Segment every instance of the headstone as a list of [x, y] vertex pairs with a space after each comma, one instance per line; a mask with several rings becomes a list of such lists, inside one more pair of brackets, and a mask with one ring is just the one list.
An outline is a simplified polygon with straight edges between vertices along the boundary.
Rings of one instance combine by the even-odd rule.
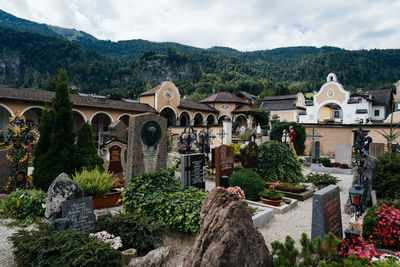
[[234, 147], [229, 146], [225, 145], [221, 145], [216, 147], [215, 154], [215, 160], [216, 182], [216, 186], [220, 186], [221, 182], [221, 176], [229, 176], [233, 173], [234, 169]]
[[314, 163], [319, 164], [320, 162], [320, 141], [313, 141], [312, 144], [312, 163]]
[[372, 206], [378, 205], [377, 204], [377, 200], [376, 191], [374, 190], [371, 191], [371, 196]]
[[119, 141], [111, 141], [103, 147], [104, 155], [103, 157], [104, 161], [104, 169], [114, 174], [114, 178], [115, 177], [121, 178], [126, 176], [126, 149], [127, 145]]
[[201, 153], [195, 154], [187, 154], [181, 156], [181, 183], [184, 188], [190, 187], [194, 187], [198, 188], [205, 189], [204, 165], [205, 163], [205, 155]]
[[369, 155], [372, 156], [376, 156], [384, 154], [385, 150], [384, 148], [384, 144], [382, 143], [370, 143], [369, 148], [370, 148], [369, 151]]
[[49, 187], [46, 196], [46, 208], [44, 218], [44, 222], [49, 224], [50, 226], [54, 226], [55, 219], [62, 218], [62, 204], [64, 201], [83, 197], [83, 192], [79, 185], [69, 178], [67, 174], [61, 173], [52, 183]]
[[330, 232], [334, 233], [338, 238], [342, 239], [343, 235], [342, 225], [341, 210], [339, 189], [339, 185], [329, 185], [313, 194], [312, 224], [312, 232], [311, 237], [313, 241], [318, 237], [324, 239], [324, 235]]
[[350, 165], [352, 161], [352, 148], [350, 145], [342, 144], [340, 145], [336, 145], [335, 148], [335, 162], [340, 162], [338, 163], [346, 164]]
[[246, 143], [241, 145], [240, 150], [240, 161], [241, 163], [243, 168], [256, 168], [257, 166], [258, 149], [258, 145], [255, 142], [251, 141], [250, 142], [246, 142]]
[[167, 145], [167, 119], [158, 115], [150, 113], [143, 113], [145, 114], [135, 115], [130, 117], [128, 138], [127, 157], [127, 181], [138, 174], [157, 171], [166, 167]]
[[272, 266], [272, 258], [264, 239], [260, 232], [257, 231], [253, 224], [252, 218], [248, 209], [238, 196], [231, 194], [223, 188], [217, 187], [212, 190], [207, 196], [200, 215], [200, 231], [193, 246], [186, 256], [183, 263], [182, 267], [219, 266]]
[[214, 169], [215, 167], [215, 148], [212, 148], [211, 151], [211, 169]]
[[65, 200], [62, 204], [62, 217], [68, 219], [69, 223], [69, 228], [77, 231], [86, 232], [90, 233], [95, 232], [95, 223], [96, 221], [93, 206], [93, 201], [91, 196], [80, 198], [75, 199]]
[[230, 144], [232, 141], [232, 121], [230, 119], [226, 119], [222, 121], [223, 125], [223, 144]]

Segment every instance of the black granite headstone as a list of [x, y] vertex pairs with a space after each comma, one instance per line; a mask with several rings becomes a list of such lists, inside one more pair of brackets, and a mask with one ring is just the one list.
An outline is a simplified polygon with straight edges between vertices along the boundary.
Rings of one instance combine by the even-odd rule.
[[312, 225], [312, 232], [311, 237], [313, 241], [318, 237], [324, 239], [324, 235], [332, 232], [336, 236], [342, 240], [343, 234], [341, 212], [339, 185], [330, 185], [312, 194], [313, 196]]
[[320, 142], [318, 141], [313, 141], [312, 144], [312, 163], [318, 163], [316, 164], [320, 163]]
[[251, 169], [257, 167], [258, 146], [255, 142], [251, 141], [247, 142], [240, 147], [240, 161], [242, 165], [243, 168]]
[[69, 228], [73, 229], [77, 231], [88, 232], [88, 233], [95, 232], [95, 215], [94, 213], [92, 197], [90, 195], [89, 197], [77, 198], [78, 199], [67, 200], [62, 203], [62, 217], [68, 219], [69, 223]]
[[196, 154], [189, 154], [181, 156], [181, 182], [183, 187], [195, 187], [205, 189], [204, 165], [205, 163], [205, 155], [201, 153]]

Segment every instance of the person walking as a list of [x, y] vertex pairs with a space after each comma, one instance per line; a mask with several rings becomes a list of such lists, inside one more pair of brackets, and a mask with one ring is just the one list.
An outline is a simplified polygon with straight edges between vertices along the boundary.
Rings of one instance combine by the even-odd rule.
[[370, 142], [371, 144], [373, 141], [371, 137], [369, 135], [365, 134], [366, 136], [364, 140], [365, 140], [364, 145], [364, 155], [369, 155]]
[[289, 146], [289, 137], [286, 129], [284, 129], [282, 133], [282, 143], [283, 143], [287, 146]]
[[294, 147], [295, 138], [295, 134], [293, 126], [290, 126], [289, 129], [290, 133], [289, 131], [289, 147], [293, 152], [296, 157], [297, 157], [297, 155], [296, 151]]

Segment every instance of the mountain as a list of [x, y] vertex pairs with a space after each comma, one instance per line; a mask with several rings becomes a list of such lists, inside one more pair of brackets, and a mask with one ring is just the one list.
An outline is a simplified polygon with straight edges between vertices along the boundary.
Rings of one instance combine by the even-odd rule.
[[203, 49], [171, 42], [156, 43], [140, 39], [114, 42], [99, 39], [82, 31], [41, 24], [19, 18], [0, 10], [0, 84], [22, 87], [42, 88], [46, 80], [57, 73], [59, 68], [66, 68], [71, 84], [83, 92], [107, 95], [118, 94], [124, 97], [136, 98], [138, 94], [165, 80], [171, 80], [179, 87], [182, 94], [204, 96], [220, 90], [235, 92], [242, 90], [253, 94], [272, 95], [292, 94], [300, 91], [305, 92], [316, 90], [326, 81], [326, 76], [331, 72], [337, 73], [338, 80], [348, 90], [359, 88], [371, 90], [387, 87], [393, 87], [393, 83], [400, 79], [400, 50], [396, 49], [351, 51], [334, 47], [291, 47], [245, 52], [226, 47], [215, 47]]

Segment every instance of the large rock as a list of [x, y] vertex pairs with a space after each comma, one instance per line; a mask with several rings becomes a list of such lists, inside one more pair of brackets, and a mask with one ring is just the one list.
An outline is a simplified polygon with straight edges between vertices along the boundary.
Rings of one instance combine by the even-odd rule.
[[54, 224], [54, 220], [62, 217], [62, 204], [65, 200], [69, 200], [83, 197], [83, 192], [80, 186], [70, 179], [67, 174], [61, 173], [52, 183], [49, 187], [47, 192], [46, 203], [46, 207], [44, 219], [44, 222], [50, 224], [52, 227]]
[[[368, 156], [365, 161], [365, 165], [363, 169], [362, 168], [362, 173], [367, 177], [369, 182], [368, 181], [369, 192], [373, 191], [372, 190], [372, 182], [374, 178], [377, 167], [378, 161], [376, 157], [372, 156]], [[348, 198], [344, 208], [345, 213], [350, 215], [356, 212], [355, 207], [350, 204], [350, 199]], [[360, 176], [357, 168], [355, 172], [353, 177], [352, 186], [359, 183], [360, 181]], [[367, 203], [371, 204], [371, 196], [370, 193], [367, 197]]]
[[183, 267], [190, 267], [211, 266], [215, 267], [222, 266], [272, 266], [272, 259], [261, 233], [258, 232], [253, 225], [251, 216], [247, 208], [237, 196], [228, 192], [223, 187], [215, 187], [208, 195], [203, 206], [200, 217], [201, 226], [199, 234], [193, 246], [184, 259]]
[[129, 263], [128, 267], [144, 267], [142, 266], [151, 267], [157, 267], [161, 266], [165, 262], [168, 257], [170, 251], [170, 247], [168, 246], [166, 247], [161, 247], [151, 251], [145, 256], [143, 257], [135, 258], [129, 262]]

